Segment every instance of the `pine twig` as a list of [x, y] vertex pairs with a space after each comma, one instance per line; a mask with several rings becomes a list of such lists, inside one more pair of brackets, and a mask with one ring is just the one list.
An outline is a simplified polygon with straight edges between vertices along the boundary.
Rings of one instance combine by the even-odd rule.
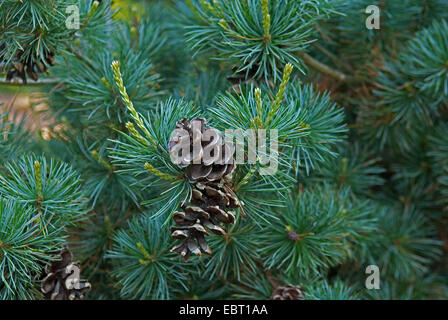
[[127, 122], [126, 125], [126, 127], [134, 138], [138, 140], [141, 143], [146, 146], [149, 146], [148, 142], [147, 142], [135, 128], [132, 122]]
[[174, 181], [182, 179], [183, 178], [179, 176], [175, 176], [168, 174], [164, 173], [157, 169], [153, 166], [147, 162], [146, 162], [144, 166], [144, 168], [153, 174], [162, 179], [168, 181]]
[[309, 66], [314, 69], [322, 73], [342, 82], [353, 81], [354, 81], [354, 78], [350, 77], [343, 73], [337, 70], [335, 70], [328, 66], [315, 59], [306, 53], [300, 51], [297, 55]]
[[262, 22], [264, 30], [264, 41], [267, 41], [271, 39], [270, 29], [271, 23], [271, 18], [269, 12], [268, 4], [268, 0], [261, 0], [261, 4], [263, 16]]
[[91, 153], [92, 157], [102, 166], [106, 169], [110, 171], [114, 171], [112, 166], [105, 160], [101, 157], [99, 155], [97, 151], [96, 150], [92, 150]]
[[42, 190], [41, 171], [41, 166], [42, 164], [37, 159], [34, 163], [35, 182], [36, 184], [36, 191], [38, 195], [38, 197], [41, 197]]
[[280, 85], [271, 109], [268, 114], [268, 117], [265, 125], [268, 125], [272, 120], [277, 112], [284, 97], [285, 92], [287, 84], [288, 84], [293, 67], [291, 63], [287, 63], [284, 69], [282, 81]]
[[336, 65], [341, 65], [346, 71], [351, 72], [353, 71], [353, 68], [347, 63], [338, 58], [337, 56], [322, 46], [316, 43], [312, 43], [311, 45], [317, 49], [332, 60]]
[[151, 141], [151, 143], [157, 148], [157, 143], [148, 130], [144, 124], [139, 114], [136, 110], [132, 102], [129, 97], [125, 86], [123, 80], [120, 69], [120, 65], [119, 61], [113, 61], [111, 65], [114, 75], [114, 79], [115, 83], [118, 88], [123, 101], [137, 125], [145, 134]]
[[253, 121], [255, 128], [261, 128], [262, 126], [262, 103], [261, 92], [260, 88], [256, 88], [255, 91], [255, 96], [257, 107], [257, 115], [253, 120]]

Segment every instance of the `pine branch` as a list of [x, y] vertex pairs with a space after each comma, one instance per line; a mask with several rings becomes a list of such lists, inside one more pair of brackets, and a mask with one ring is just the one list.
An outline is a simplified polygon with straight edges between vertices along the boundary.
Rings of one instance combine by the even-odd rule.
[[340, 71], [333, 69], [330, 67], [315, 59], [306, 53], [302, 52], [299, 52], [298, 55], [308, 66], [314, 69], [339, 81], [344, 82], [350, 81], [354, 81], [356, 80], [348, 76]]

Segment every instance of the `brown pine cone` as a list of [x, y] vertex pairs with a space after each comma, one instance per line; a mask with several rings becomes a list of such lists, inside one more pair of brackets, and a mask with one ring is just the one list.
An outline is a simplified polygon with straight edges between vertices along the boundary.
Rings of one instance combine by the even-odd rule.
[[220, 224], [233, 224], [235, 220], [235, 213], [227, 210], [236, 208], [240, 205], [239, 201], [224, 180], [219, 182], [197, 183], [193, 184], [191, 203], [182, 207], [183, 211], [174, 212], [173, 219], [177, 226], [171, 227], [172, 237], [176, 239], [184, 239], [182, 244], [171, 250], [179, 254], [187, 261], [192, 253], [200, 257], [202, 252], [211, 255], [211, 250], [206, 241], [205, 236], [209, 235], [208, 230], [218, 235], [226, 235], [226, 229]]
[[72, 262], [72, 253], [66, 249], [60, 252], [61, 260], [57, 261], [53, 261], [47, 270], [46, 276], [42, 281], [41, 290], [44, 294], [45, 300], [79, 300], [84, 298], [86, 292], [90, 290], [91, 284], [79, 278], [79, 264]]
[[287, 285], [285, 286], [281, 286], [274, 290], [274, 291], [271, 297], [271, 300], [304, 300], [304, 297], [303, 292], [301, 287], [297, 285], [298, 286], [291, 285]]
[[189, 121], [185, 118], [177, 122], [175, 130], [173, 132], [168, 146], [173, 160], [176, 159], [175, 163], [179, 166], [186, 169], [186, 175], [190, 182], [203, 181], [217, 181], [228, 175], [232, 174], [235, 168], [233, 159], [234, 147], [232, 143], [224, 141], [223, 137], [216, 129], [207, 127], [205, 118], [196, 118]]
[[54, 65], [54, 52], [52, 51], [45, 53], [44, 61], [32, 61], [31, 57], [23, 58], [24, 50], [18, 50], [12, 60], [12, 65], [7, 73], [6, 78], [7, 82], [17, 78], [23, 79], [22, 80], [25, 85], [27, 82], [27, 76], [36, 82], [38, 79], [38, 73], [42, 73], [47, 71], [47, 65]]

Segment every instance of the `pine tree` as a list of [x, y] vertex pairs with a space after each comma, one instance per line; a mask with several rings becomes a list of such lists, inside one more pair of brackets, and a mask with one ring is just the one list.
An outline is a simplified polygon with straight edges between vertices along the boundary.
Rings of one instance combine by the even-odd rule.
[[[45, 113], [33, 105], [31, 112], [50, 119], [45, 131], [17, 114], [12, 102], [0, 106], [0, 299], [288, 299], [446, 299], [448, 293], [446, 264], [448, 195], [448, 5], [445, 0], [367, 1], [314, 0], [304, 1], [270, 0], [179, 0], [165, 1], [5, 0], [0, 3], [0, 94], [39, 92], [44, 97]], [[190, 148], [183, 162], [173, 162], [173, 149], [213, 131], [217, 140], [202, 141], [198, 152]], [[366, 6], [376, 5], [381, 9], [380, 29], [366, 29]], [[380, 289], [366, 289], [367, 266], [380, 268]], [[209, 147], [218, 145], [217, 154], [236, 161], [221, 163], [204, 158]], [[80, 268], [82, 278], [67, 282], [71, 268]]]

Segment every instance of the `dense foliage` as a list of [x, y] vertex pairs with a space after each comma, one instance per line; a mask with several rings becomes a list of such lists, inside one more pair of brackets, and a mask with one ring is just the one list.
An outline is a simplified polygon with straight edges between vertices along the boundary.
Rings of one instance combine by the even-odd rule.
[[[39, 115], [51, 121], [46, 131], [15, 115], [15, 109], [3, 104], [0, 114], [0, 299], [42, 299], [40, 287], [46, 271], [64, 247], [68, 247], [82, 267], [82, 276], [92, 284], [88, 299], [269, 299], [279, 287], [287, 285], [301, 286], [305, 299], [444, 299], [448, 298], [447, 231], [448, 223], [448, 3], [443, 0], [349, 0], [236, 0], [104, 1], [83, 0], [5, 0], [0, 3], [0, 94], [35, 91], [43, 93], [47, 109]], [[223, 133], [229, 129], [243, 131], [241, 143], [247, 161], [251, 145], [250, 132], [267, 132], [268, 156], [277, 147], [277, 160], [248, 162], [236, 165], [228, 192], [239, 200], [234, 223], [228, 226], [224, 235], [212, 234], [206, 237], [212, 253], [184, 261], [171, 250], [179, 241], [171, 238], [172, 216], [191, 201], [196, 189], [184, 170], [170, 159], [170, 139], [179, 119], [207, 118], [207, 124]], [[379, 5], [381, 16], [380, 30], [365, 28], [368, 5]], [[372, 264], [380, 269], [380, 289], [366, 289], [366, 268]], [[66, 22], [74, 7], [79, 11], [79, 28], [69, 28]], [[269, 165], [277, 167], [267, 175]]]

